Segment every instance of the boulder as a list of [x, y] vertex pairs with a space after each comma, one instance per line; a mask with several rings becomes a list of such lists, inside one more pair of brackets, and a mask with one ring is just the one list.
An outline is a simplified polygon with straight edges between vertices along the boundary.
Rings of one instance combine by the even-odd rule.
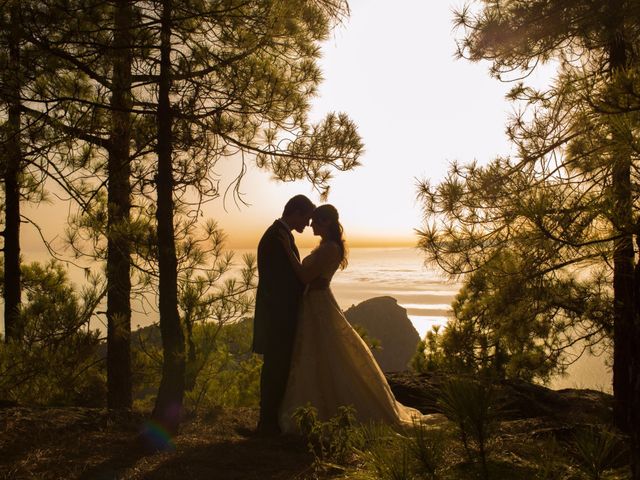
[[380, 347], [373, 350], [374, 357], [384, 372], [404, 371], [408, 369], [410, 362], [416, 351], [420, 338], [416, 330], [407, 315], [406, 309], [402, 308], [393, 297], [385, 296], [368, 299], [355, 306], [350, 307], [345, 313], [347, 320], [353, 325], [358, 325], [362, 327], [370, 338], [379, 341]]

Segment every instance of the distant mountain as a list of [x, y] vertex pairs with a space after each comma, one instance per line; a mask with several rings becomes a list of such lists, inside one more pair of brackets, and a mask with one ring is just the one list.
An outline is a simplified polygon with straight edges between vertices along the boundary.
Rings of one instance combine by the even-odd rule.
[[394, 372], [407, 370], [410, 361], [416, 351], [420, 338], [417, 332], [408, 317], [406, 309], [402, 308], [393, 297], [385, 296], [369, 299], [344, 311], [346, 318], [352, 325], [357, 324], [364, 328], [370, 337], [379, 341], [382, 346], [373, 351], [374, 356], [383, 371], [388, 372]]

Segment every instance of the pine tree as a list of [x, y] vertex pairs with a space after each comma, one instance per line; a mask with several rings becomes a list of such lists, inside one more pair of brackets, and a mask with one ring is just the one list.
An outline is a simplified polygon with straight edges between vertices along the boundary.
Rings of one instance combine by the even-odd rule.
[[20, 325], [21, 287], [20, 262], [20, 177], [23, 166], [23, 153], [22, 148], [23, 126], [21, 108], [22, 101], [21, 94], [24, 68], [21, 60], [22, 40], [21, 30], [22, 26], [20, 11], [22, 6], [20, 1], [12, 1], [8, 3], [8, 14], [2, 13], [2, 30], [6, 37], [4, 41], [7, 49], [7, 61], [4, 70], [2, 102], [7, 106], [8, 117], [4, 126], [3, 151], [3, 169], [2, 176], [4, 183], [5, 206], [4, 210], [5, 224], [2, 234], [4, 241], [3, 251], [4, 255], [4, 312], [5, 338], [7, 342], [20, 342], [22, 335], [22, 329]]
[[113, 21], [114, 29], [112, 47], [111, 99], [110, 103], [111, 111], [110, 146], [108, 153], [108, 167], [107, 280], [108, 284], [107, 307], [107, 340], [108, 404], [110, 408], [129, 409], [132, 405], [131, 339], [131, 242], [129, 229], [132, 188], [130, 184], [131, 170], [131, 155], [130, 151], [131, 137], [132, 83], [131, 79], [133, 55], [132, 42], [132, 26], [133, 12], [130, 0], [118, 0], [113, 7]]
[[[638, 357], [639, 322], [637, 264], [633, 241], [638, 241], [637, 216], [638, 207], [634, 171], [639, 160], [635, 133], [640, 123], [634, 107], [638, 104], [640, 4], [624, 0], [597, 2], [582, 0], [510, 1], [472, 2], [458, 14], [458, 24], [465, 30], [458, 54], [475, 61], [485, 59], [492, 62], [491, 74], [503, 80], [516, 75], [524, 78], [540, 63], [556, 61], [558, 73], [551, 87], [541, 92], [518, 82], [509, 96], [524, 106], [508, 125], [507, 132], [517, 148], [516, 160], [498, 159], [483, 168], [453, 166], [450, 177], [436, 189], [425, 183], [421, 192], [428, 218], [442, 213], [446, 219], [443, 224], [423, 229], [423, 244], [431, 260], [439, 261], [454, 273], [469, 272], [481, 267], [505, 248], [528, 260], [532, 274], [543, 276], [573, 268], [589, 272], [589, 266], [610, 266], [613, 314], [615, 418], [618, 426], [632, 434], [638, 431], [639, 380]], [[637, 453], [640, 443], [636, 437], [634, 449]]]
[[160, 67], [158, 84], [157, 131], [157, 141], [156, 145], [158, 161], [156, 181], [157, 189], [157, 241], [159, 272], [159, 302], [160, 324], [163, 348], [163, 368], [161, 381], [152, 417], [169, 431], [175, 434], [180, 424], [185, 387], [185, 377], [186, 365], [184, 333], [181, 324], [178, 310], [177, 273], [177, 260], [174, 233], [174, 187], [172, 161], [172, 134], [173, 114], [171, 110], [170, 93], [172, 80], [171, 63], [171, 47], [173, 7], [173, 0], [163, 0], [161, 4], [160, 23]]
[[[106, 257], [108, 290], [107, 301], [107, 338], [108, 408], [131, 408], [130, 325], [131, 309], [130, 305], [131, 287], [130, 277], [131, 251], [128, 229], [131, 189], [129, 184], [131, 156], [130, 151], [131, 127], [131, 68], [132, 56], [131, 23], [135, 17], [130, 2], [62, 2], [52, 0], [40, 3], [30, 10], [26, 40], [39, 50], [42, 63], [51, 65], [54, 70], [41, 76], [29, 99], [32, 106], [24, 110], [27, 114], [47, 124], [48, 136], [59, 145], [49, 156], [46, 172], [49, 179], [61, 186], [78, 205], [83, 215], [88, 217], [101, 215], [99, 192], [107, 185], [106, 224], [99, 233], [107, 239]], [[89, 171], [97, 176], [98, 182], [87, 180]], [[105, 152], [109, 161], [104, 165], [101, 156]], [[104, 52], [108, 52], [108, 61], [104, 62]], [[101, 257], [101, 253], [95, 252], [92, 256]]]

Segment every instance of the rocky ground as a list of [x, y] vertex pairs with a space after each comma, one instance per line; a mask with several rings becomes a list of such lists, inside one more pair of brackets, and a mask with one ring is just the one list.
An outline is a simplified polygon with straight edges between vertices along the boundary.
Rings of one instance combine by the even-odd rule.
[[[206, 479], [296, 479], [309, 478], [314, 474], [313, 459], [303, 439], [284, 437], [267, 439], [256, 437], [253, 432], [257, 417], [257, 409], [222, 410], [186, 419], [181, 433], [175, 440], [175, 450], [151, 454], [140, 447], [139, 437], [140, 431], [150, 431], [143, 414], [114, 415], [99, 409], [71, 408], [34, 408], [22, 406], [6, 406], [0, 409], [0, 479]], [[501, 414], [500, 425], [500, 441], [536, 448], [537, 439], [546, 439], [551, 434], [558, 439], [568, 436], [579, 425], [608, 423], [611, 416], [612, 397], [601, 392], [586, 390], [553, 391], [523, 382], [505, 382], [495, 386]], [[398, 400], [428, 413], [436, 411], [436, 392], [444, 377], [407, 374], [389, 374], [388, 378]]]

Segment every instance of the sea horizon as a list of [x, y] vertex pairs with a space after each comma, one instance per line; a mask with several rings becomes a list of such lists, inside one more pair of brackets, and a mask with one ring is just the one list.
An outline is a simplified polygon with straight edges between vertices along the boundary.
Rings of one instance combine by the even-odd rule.
[[[394, 298], [401, 307], [406, 309], [408, 317], [421, 339], [435, 326], [445, 327], [452, 314], [451, 305], [462, 284], [451, 280], [443, 273], [432, 267], [425, 266], [423, 253], [417, 247], [397, 246], [373, 247], [349, 247], [348, 266], [334, 275], [331, 286], [335, 298], [343, 310], [375, 297], [388, 296]], [[547, 385], [551, 388], [590, 388], [611, 393], [611, 372], [604, 359], [587, 354], [569, 368], [567, 375], [554, 377]], [[132, 305], [134, 309], [132, 317], [132, 329], [142, 328], [157, 322], [157, 311], [141, 312], [139, 307]], [[234, 268], [240, 268], [243, 254], [256, 254], [256, 248], [231, 249], [234, 253]], [[71, 281], [79, 288], [84, 282], [84, 271], [70, 266], [69, 274]], [[26, 255], [25, 261], [47, 261], [50, 257], [43, 255]], [[102, 329], [107, 326], [100, 320], [97, 326], [95, 319], [90, 327]], [[300, 248], [301, 257], [308, 255], [313, 248]]]

